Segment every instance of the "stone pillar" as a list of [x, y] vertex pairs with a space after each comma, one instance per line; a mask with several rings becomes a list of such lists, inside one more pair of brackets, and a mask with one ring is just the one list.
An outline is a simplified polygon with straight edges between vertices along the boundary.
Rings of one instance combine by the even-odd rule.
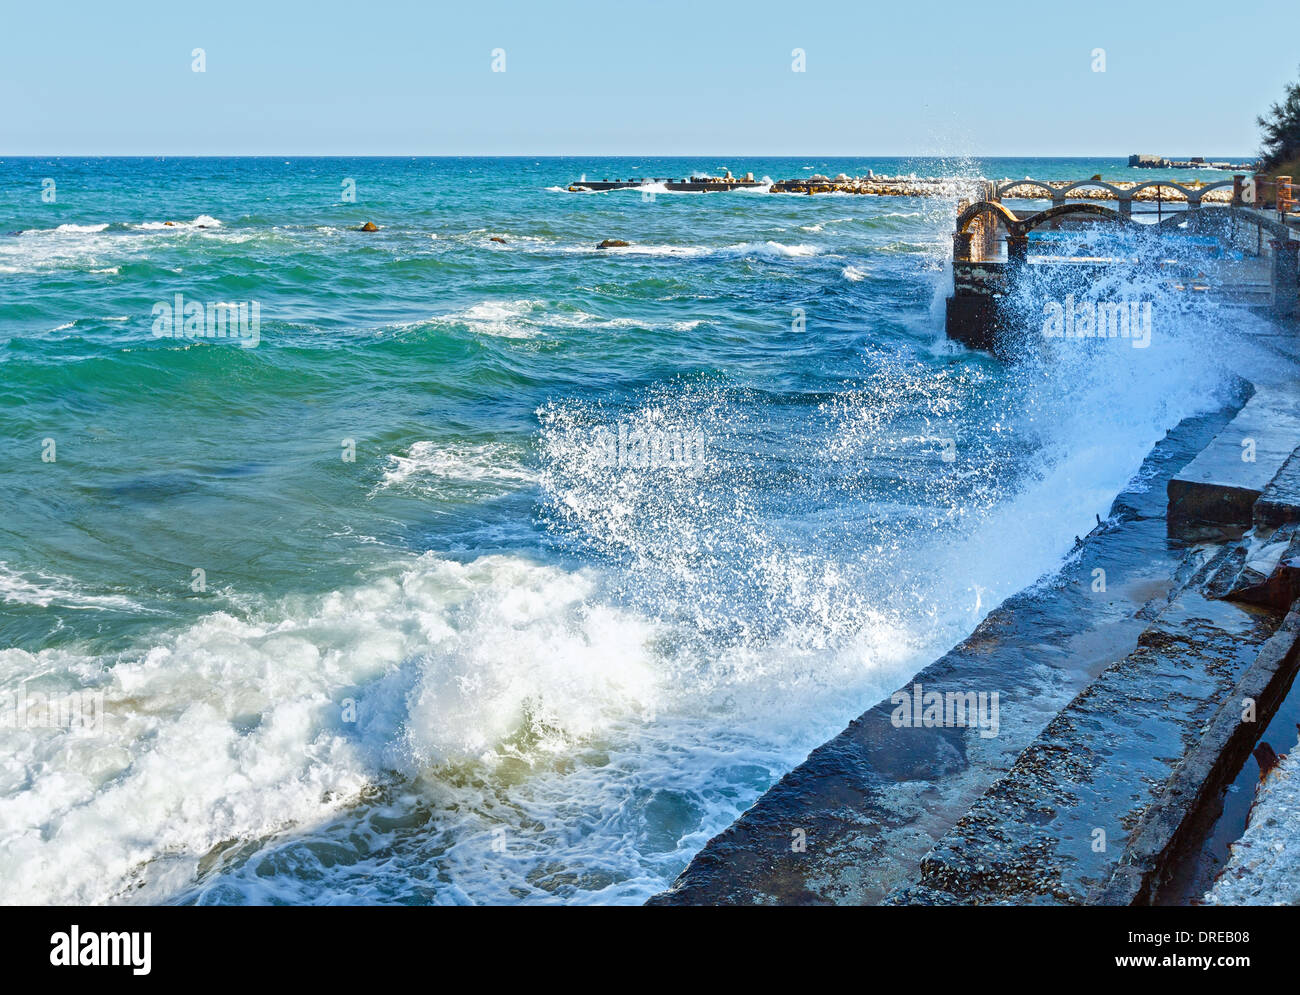
[[1021, 265], [1027, 263], [1028, 257], [1028, 234], [1009, 233], [1006, 240], [1008, 264]]
[[1288, 239], [1271, 239], [1269, 244], [1272, 249], [1271, 284], [1274, 312], [1281, 316], [1294, 316], [1300, 308], [1300, 261], [1297, 256], [1300, 251], [1300, 242]]
[[1235, 174], [1233, 177], [1233, 189], [1231, 206], [1236, 207], [1242, 207], [1244, 203], [1243, 197], [1245, 177], [1244, 174]]
[[1263, 173], [1257, 172], [1254, 174], [1255, 186], [1255, 202], [1254, 207], [1258, 209], [1265, 209], [1268, 200], [1267, 191], [1268, 176]]
[[1118, 212], [1121, 218], [1125, 220], [1131, 220], [1132, 212], [1132, 196], [1131, 195], [1120, 195], [1118, 198]]
[[955, 232], [953, 235], [953, 257], [954, 261], [971, 261], [971, 256], [972, 236], [970, 232]]

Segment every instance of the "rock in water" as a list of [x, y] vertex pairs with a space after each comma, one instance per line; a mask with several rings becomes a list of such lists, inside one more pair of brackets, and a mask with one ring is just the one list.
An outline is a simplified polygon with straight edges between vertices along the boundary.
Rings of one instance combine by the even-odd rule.
[[1261, 742], [1253, 752], [1260, 769], [1260, 780], [1264, 780], [1273, 770], [1277, 768], [1281, 759], [1267, 742]]
[[368, 222], [356, 229], [363, 232], [375, 232], [380, 229], [372, 222]]
[[507, 244], [505, 239], [502, 237], [494, 236], [489, 239], [492, 242], [503, 244]]
[[628, 247], [631, 243], [616, 239], [605, 239], [597, 245], [597, 249], [604, 249], [618, 247]]

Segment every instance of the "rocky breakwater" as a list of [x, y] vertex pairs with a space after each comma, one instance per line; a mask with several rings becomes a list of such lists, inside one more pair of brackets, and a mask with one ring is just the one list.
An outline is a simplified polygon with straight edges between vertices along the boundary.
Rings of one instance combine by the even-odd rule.
[[879, 176], [870, 172], [865, 176], [852, 178], [842, 173], [833, 178], [818, 174], [806, 178], [782, 180], [772, 184], [769, 193], [816, 194], [837, 193], [888, 196], [959, 197], [973, 198], [978, 192], [982, 181], [955, 177]]
[[[880, 176], [869, 172], [865, 177], [850, 177], [842, 173], [832, 178], [819, 174], [806, 178], [782, 180], [772, 184], [769, 192], [792, 194], [858, 194], [862, 195], [963, 198], [973, 200], [984, 199], [990, 188], [1001, 189], [1014, 181], [1007, 179], [994, 181], [954, 177]], [[1059, 191], [1078, 181], [1033, 181], [1026, 179], [1023, 187], [1007, 189], [1002, 195], [1003, 200], [1048, 200], [1052, 197], [1043, 188]], [[1131, 196], [1134, 201], [1186, 202], [1187, 197], [1181, 190], [1167, 186], [1145, 187]], [[1115, 191], [1104, 187], [1085, 187], [1072, 188], [1067, 195], [1069, 200], [1110, 201], [1120, 199]], [[1218, 188], [1203, 195], [1201, 203], [1230, 203], [1232, 198], [1231, 188]], [[1203, 181], [1170, 179], [1184, 188], [1195, 191], [1209, 185]], [[1119, 191], [1131, 191], [1139, 183], [1127, 181], [1104, 181]]]

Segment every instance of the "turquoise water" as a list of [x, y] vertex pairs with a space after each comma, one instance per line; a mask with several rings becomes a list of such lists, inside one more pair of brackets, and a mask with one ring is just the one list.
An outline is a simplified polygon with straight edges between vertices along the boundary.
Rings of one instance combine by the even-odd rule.
[[[8, 902], [636, 902], [665, 887], [699, 847], [826, 736], [967, 633], [993, 605], [1058, 564], [1170, 425], [1212, 404], [1224, 375], [1191, 322], [1135, 350], [1008, 366], [948, 345], [941, 332], [954, 201], [942, 199], [564, 192], [577, 177], [677, 176], [726, 168], [776, 179], [823, 172], [1134, 178], [1120, 161], [713, 160], [709, 159], [12, 159], [0, 162], [0, 487], [0, 692], [103, 693], [104, 723], [92, 736], [59, 727], [1, 728], [0, 889]], [[257, 305], [257, 341], [156, 336], [158, 308], [177, 296], [206, 305]], [[620, 430], [701, 447], [689, 466], [606, 459]], [[627, 249], [596, 250], [604, 237], [632, 242]]]

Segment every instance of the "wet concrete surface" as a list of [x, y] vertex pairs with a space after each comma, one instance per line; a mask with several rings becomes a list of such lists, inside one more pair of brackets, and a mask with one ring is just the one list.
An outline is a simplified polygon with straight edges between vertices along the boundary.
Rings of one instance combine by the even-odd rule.
[[[963, 642], [912, 679], [927, 692], [999, 694], [998, 735], [986, 737], [973, 727], [898, 726], [898, 707], [888, 699], [871, 708], [777, 783], [734, 823], [705, 846], [669, 890], [651, 899], [649, 904], [875, 904], [898, 888], [921, 888], [921, 861], [1074, 698], [1098, 676], [1139, 648], [1139, 639], [1164, 612], [1187, 612], [1186, 625], [1204, 616], [1208, 629], [1254, 640], [1253, 609], [1178, 603], [1177, 595], [1204, 564], [1192, 544], [1169, 533], [1166, 520], [1168, 481], [1212, 441], [1237, 410], [1232, 408], [1181, 423], [1154, 449], [1130, 487], [1116, 499], [1106, 521], [1086, 537], [1060, 573], [1005, 601]], [[1146, 653], [1174, 683], [1193, 680], [1192, 666], [1227, 688], [1242, 663], [1218, 635], [1208, 633], [1221, 656], [1197, 666], [1180, 659], [1174, 647], [1148, 646]], [[1063, 871], [1056, 888], [1083, 890], [1100, 871], [1086, 855]], [[1129, 719], [1151, 744], [1176, 744], [1180, 728]], [[1205, 719], [1204, 705], [1190, 692], [1182, 709], [1186, 729]], [[1018, 901], [1053, 901], [1053, 889], [1023, 892]], [[957, 896], [935, 889], [932, 895], [914, 893], [918, 901], [960, 901]], [[1063, 831], [1078, 834], [1065, 817], [1041, 812], [1042, 819], [1061, 819]], [[1113, 751], [1126, 757], [1124, 744], [1115, 741]], [[1098, 570], [1104, 571], [1104, 589], [1097, 589]]]
[[1170, 521], [1190, 520], [1248, 527], [1252, 522], [1252, 510], [1256, 502], [1290, 458], [1300, 438], [1300, 396], [1291, 385], [1260, 387], [1232, 421], [1215, 439], [1170, 481], [1168, 488]]
[[[1003, 778], [983, 795], [921, 864], [920, 885], [950, 893], [956, 902], [975, 904], [1041, 902], [1085, 904], [1104, 902], [1121, 865], [1147, 876], [1179, 825], [1166, 826], [1166, 834], [1150, 832], [1154, 808], [1161, 805], [1183, 816], [1195, 798], [1170, 799], [1170, 792], [1200, 789], [1200, 776], [1187, 785], [1175, 784], [1174, 773], [1194, 752], [1222, 709], [1237, 710], [1236, 689], [1281, 621], [1276, 614], [1260, 608], [1207, 599], [1191, 587], [1182, 590], [1141, 635], [1138, 647], [1089, 686], [1056, 717]], [[902, 888], [888, 899], [897, 904], [934, 899]], [[1156, 853], [1139, 853], [1144, 830], [1157, 842]]]

